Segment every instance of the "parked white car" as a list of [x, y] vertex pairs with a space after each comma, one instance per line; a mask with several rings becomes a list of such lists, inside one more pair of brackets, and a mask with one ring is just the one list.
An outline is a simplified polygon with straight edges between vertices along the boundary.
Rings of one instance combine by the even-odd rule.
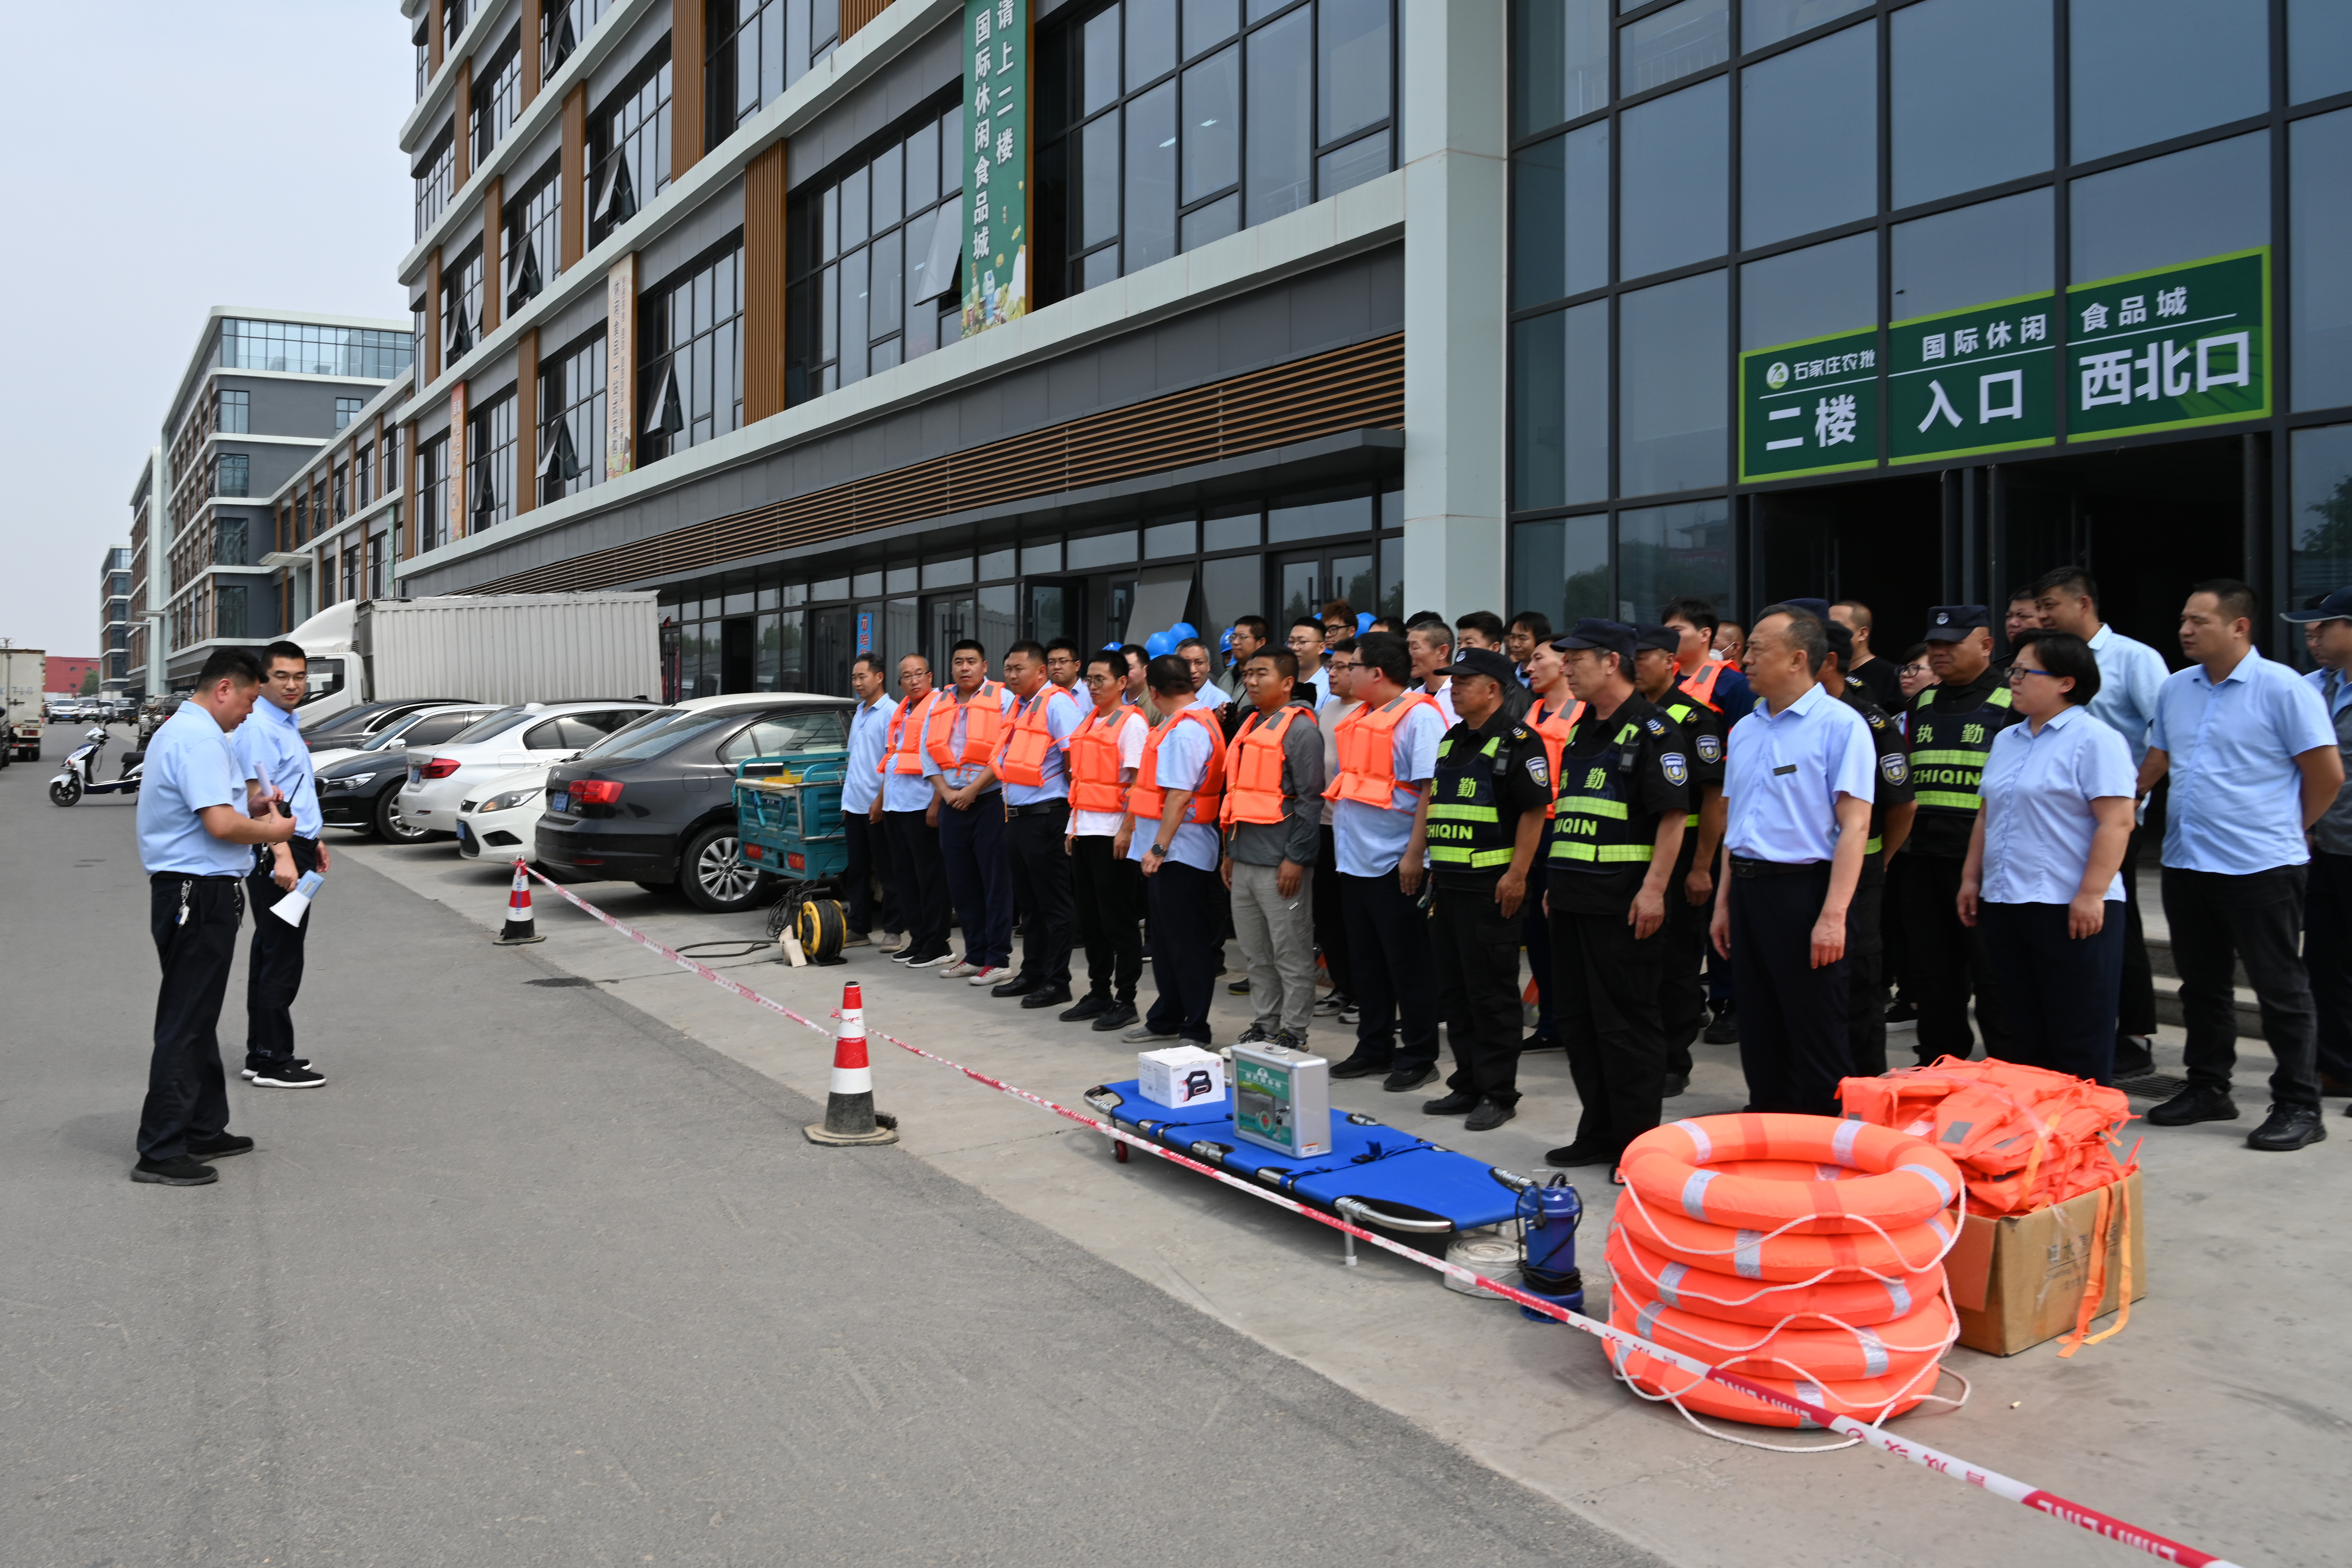
[[491, 777], [534, 764], [544, 766], [582, 751], [657, 705], [635, 701], [585, 701], [551, 704], [525, 704], [500, 709], [441, 744], [407, 750], [407, 779], [397, 798], [398, 814], [411, 827], [428, 833], [455, 833], [462, 803], [475, 795], [478, 785]]
[[552, 761], [487, 778], [460, 804], [455, 828], [459, 854], [465, 858], [510, 861], [515, 858], [533, 858], [536, 825], [546, 808], [546, 784]]
[[310, 754], [314, 773], [362, 753], [383, 753], [388, 761], [402, 760], [408, 746], [426, 746], [450, 738], [495, 710], [493, 705], [478, 703], [426, 707], [396, 720], [373, 734], [358, 740], [352, 745], [315, 750]]

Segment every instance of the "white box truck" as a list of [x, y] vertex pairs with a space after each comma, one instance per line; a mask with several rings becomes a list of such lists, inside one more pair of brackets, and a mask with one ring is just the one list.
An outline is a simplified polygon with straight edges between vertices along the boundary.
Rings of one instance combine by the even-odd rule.
[[494, 595], [348, 601], [321, 611], [287, 634], [309, 656], [310, 695], [296, 715], [306, 729], [335, 713], [363, 703], [437, 698], [502, 704], [606, 699], [659, 700], [659, 612], [655, 593], [635, 592]]
[[45, 696], [46, 651], [11, 647], [0, 649], [0, 697], [5, 697], [5, 719], [0, 721], [0, 731], [5, 731], [5, 752], [0, 752], [0, 766], [13, 760], [37, 760], [40, 757]]

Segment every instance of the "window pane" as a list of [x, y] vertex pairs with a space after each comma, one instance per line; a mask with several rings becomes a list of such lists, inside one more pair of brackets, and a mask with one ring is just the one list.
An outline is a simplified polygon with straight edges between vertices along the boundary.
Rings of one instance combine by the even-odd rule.
[[2352, 10], [2338, 0], [2289, 0], [2287, 23], [2289, 100], [2299, 103], [2352, 89]]
[[905, 144], [906, 172], [906, 205], [909, 211], [920, 210], [937, 200], [939, 186], [939, 127], [936, 121], [924, 124], [910, 134]]
[[2352, 405], [2352, 109], [2294, 123], [2290, 146], [2291, 308], [2294, 377], [2292, 406], [2300, 409]]
[[1729, 57], [1728, 0], [1687, 0], [1622, 29], [1621, 91], [1630, 94], [1655, 88], [1726, 61]]
[[1872, 326], [1877, 319], [1877, 247], [1874, 234], [1863, 234], [1777, 256], [1741, 267], [1741, 350], [1793, 342]]
[[1132, 272], [1173, 256], [1176, 250], [1176, 82], [1170, 81], [1134, 100], [1126, 109], [1127, 133], [1125, 237], [1128, 270]]
[[1871, 0], [1743, 0], [1742, 21], [1742, 48], [1751, 52], [1864, 7]]
[[1875, 28], [1864, 24], [1748, 68], [1743, 74], [1742, 234], [1745, 246], [1757, 247], [1868, 216], [1877, 208]]
[[1267, 538], [1270, 544], [1364, 534], [1373, 531], [1373, 502], [1370, 495], [1303, 501], [1270, 508], [1267, 519]]
[[884, 336], [897, 330], [903, 308], [902, 287], [902, 245], [905, 230], [896, 230], [877, 240], [872, 247], [871, 305], [868, 312], [869, 329], [873, 336]]
[[1185, 71], [1183, 78], [1183, 196], [1187, 204], [1234, 184], [1239, 176], [1239, 90], [1240, 50], [1231, 48]]
[[1605, 514], [1522, 523], [1513, 528], [1513, 614], [1523, 608], [1545, 613], [1555, 628], [1565, 629], [1583, 616], [1611, 617], [1608, 520]]
[[1728, 82], [1719, 78], [1627, 110], [1621, 116], [1623, 143], [1620, 155], [1619, 276], [1632, 279], [1722, 254], [1726, 248], [1728, 166]]
[[1320, 0], [1318, 38], [1320, 101], [1317, 132], [1318, 145], [1328, 145], [1389, 117], [1391, 56], [1389, 31], [1390, 0]]
[[877, 232], [900, 221], [904, 214], [904, 166], [902, 147], [894, 143], [874, 160], [871, 165], [872, 191], [871, 196], [873, 226]]
[[2072, 158], [2079, 163], [2262, 112], [2269, 104], [2267, 0], [2072, 0], [2070, 37]]
[[1150, 82], [1172, 68], [1176, 61], [1177, 0], [1126, 0], [1126, 78], [1130, 86]]
[[2109, 278], [2263, 245], [2271, 239], [2268, 134], [2260, 132], [2126, 166], [2071, 183], [2072, 282]]
[[1893, 13], [1891, 46], [1894, 205], [1903, 207], [2050, 169], [2053, 160], [2054, 106], [2052, 0], [1927, 0]]
[[1608, 494], [1608, 301], [1599, 300], [1573, 309], [1516, 323], [1513, 329], [1512, 509], [1525, 510], [1605, 499]]
[[1182, 47], [1185, 57], [1189, 58], [1233, 35], [1239, 26], [1239, 0], [1182, 0]]
[[932, 303], [940, 287], [933, 283], [926, 289], [929, 253], [940, 214], [935, 210], [910, 220], [905, 229], [905, 251], [907, 273], [906, 334], [908, 341], [907, 357], [912, 358], [929, 350], [929, 333], [918, 331], [918, 324], [929, 329], [936, 317]]
[[2352, 424], [2299, 430], [2293, 435], [2291, 593], [2297, 604], [2352, 584]]
[[1390, 171], [1391, 132], [1385, 128], [1323, 155], [1318, 161], [1318, 198], [1328, 197], [1381, 176]]
[[1115, 5], [1085, 23], [1083, 32], [1080, 89], [1080, 114], [1088, 116], [1116, 100], [1120, 91], [1120, 9]]
[[1625, 294], [1620, 301], [1620, 494], [1637, 495], [1695, 489], [1723, 482], [1728, 364], [1726, 274], [1716, 271]]
[[840, 384], [846, 385], [866, 376], [867, 366], [868, 252], [862, 247], [845, 258], [841, 265], [841, 316]]
[[1188, 518], [1178, 521], [1150, 525], [1144, 529], [1144, 554], [1147, 559], [1155, 559], [1196, 553], [1198, 547], [1198, 525], [1194, 520]]
[[1184, 216], [1181, 223], [1181, 247], [1189, 251], [1235, 233], [1239, 230], [1240, 201], [1237, 193]]
[[1246, 223], [1253, 226], [1312, 203], [1312, 156], [1309, 117], [1312, 97], [1310, 68], [1314, 8], [1303, 7], [1251, 34], [1247, 40], [1248, 122]]
[[862, 168], [845, 176], [840, 186], [840, 229], [841, 244], [845, 248], [861, 244], [870, 233], [868, 195], [869, 181], [867, 171]]
[[1732, 532], [1728, 500], [1720, 498], [1619, 513], [1618, 619], [1646, 620], [1670, 599], [1693, 595], [1720, 605], [1729, 604]]
[[2054, 255], [2053, 192], [2044, 188], [1895, 226], [1892, 231], [1892, 320], [1901, 321], [2044, 291], [2052, 288]]
[[1513, 65], [1514, 135], [1524, 135], [1602, 108], [1609, 100], [1610, 16], [1605, 0], [1514, 0]]
[[1601, 121], [1527, 150], [1514, 157], [1511, 275], [1513, 305], [1519, 309], [1602, 286], [1608, 281], [1608, 121]]
[[1119, 164], [1118, 153], [1119, 114], [1115, 110], [1088, 122], [1081, 132], [1079, 249], [1084, 249], [1117, 237], [1118, 226]]
[[1115, 280], [1120, 276], [1119, 247], [1114, 244], [1086, 256], [1077, 289], [1082, 292]]

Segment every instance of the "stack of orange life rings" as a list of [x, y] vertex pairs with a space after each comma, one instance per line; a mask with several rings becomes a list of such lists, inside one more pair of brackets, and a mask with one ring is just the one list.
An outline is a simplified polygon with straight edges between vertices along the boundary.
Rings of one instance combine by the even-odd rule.
[[[1957, 1319], [1947, 1297], [1942, 1260], [1958, 1234], [1948, 1208], [1963, 1190], [1955, 1164], [1924, 1139], [1858, 1121], [1795, 1114], [1744, 1113], [1679, 1121], [1643, 1133], [1620, 1160], [1625, 1185], [1608, 1239], [1612, 1326], [1841, 1414], [1874, 1423], [1910, 1410], [1933, 1394], [1943, 1355], [1958, 1335]], [[1612, 1344], [1610, 1352], [1618, 1375], [1650, 1398], [1667, 1397], [1688, 1411], [1760, 1426], [1811, 1426], [1811, 1421], [1640, 1352]]]

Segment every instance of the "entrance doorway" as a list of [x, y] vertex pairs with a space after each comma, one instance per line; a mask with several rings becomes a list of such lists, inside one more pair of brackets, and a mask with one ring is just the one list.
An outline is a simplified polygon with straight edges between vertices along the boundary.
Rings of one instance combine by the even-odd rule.
[[1376, 562], [1370, 551], [1351, 550], [1290, 552], [1274, 556], [1271, 570], [1273, 580], [1266, 601], [1276, 608], [1269, 616], [1276, 643], [1284, 640], [1289, 624], [1301, 616], [1319, 616], [1323, 605], [1335, 599], [1345, 600], [1352, 610], [1377, 612]]
[[1857, 600], [1869, 606], [1874, 618], [1873, 652], [1895, 658], [1916, 639], [1932, 605], [1945, 602], [1943, 483], [1931, 474], [1759, 494], [1751, 500], [1751, 536], [1755, 564], [1749, 614], [1768, 604], [1801, 597]]
[[721, 622], [720, 681], [715, 690], [730, 693], [752, 690], [754, 687], [754, 668], [757, 640], [755, 620], [750, 616], [738, 616]]

